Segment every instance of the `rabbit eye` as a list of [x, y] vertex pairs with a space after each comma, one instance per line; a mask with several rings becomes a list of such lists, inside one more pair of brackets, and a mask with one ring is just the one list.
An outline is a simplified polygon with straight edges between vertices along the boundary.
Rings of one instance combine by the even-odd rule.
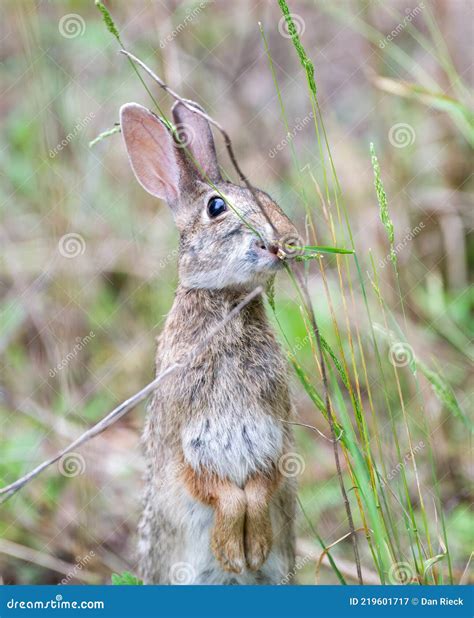
[[207, 207], [207, 211], [210, 218], [214, 218], [218, 216], [227, 210], [227, 206], [225, 202], [222, 198], [218, 197], [212, 197], [209, 201]]

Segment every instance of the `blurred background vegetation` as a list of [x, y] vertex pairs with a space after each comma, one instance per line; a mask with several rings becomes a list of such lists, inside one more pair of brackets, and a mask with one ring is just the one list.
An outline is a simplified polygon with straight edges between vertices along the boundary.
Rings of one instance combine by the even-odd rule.
[[[456, 408], [422, 374], [415, 385], [406, 366], [397, 369], [411, 426], [423, 504], [422, 510], [402, 423], [387, 424], [387, 400], [401, 416], [397, 381], [390, 376], [382, 387], [370, 332], [374, 327], [384, 362], [388, 362], [387, 329], [377, 294], [369, 293], [371, 325], [357, 278], [349, 289], [338, 265], [343, 258], [327, 255], [309, 271], [310, 291], [324, 339], [361, 366], [350, 341], [359, 340], [366, 352], [356, 388], [361, 401], [375, 411], [389, 484], [399, 482], [401, 465], [406, 472], [409, 495], [417, 516], [426, 512], [437, 553], [444, 554], [439, 511], [443, 510], [454, 581], [464, 581], [473, 539], [469, 503], [472, 462], [466, 416], [472, 377], [472, 290], [469, 286], [469, 267], [472, 263], [472, 130], [472, 3], [467, 0], [406, 2], [296, 0], [290, 3], [305, 49], [314, 62], [319, 99], [366, 286], [372, 292], [369, 247], [377, 264], [380, 292], [387, 307], [405, 328], [409, 349], [451, 386]], [[177, 236], [167, 206], [146, 194], [132, 176], [119, 133], [89, 148], [89, 142], [116, 123], [120, 106], [129, 100], [152, 106], [149, 98], [91, 1], [3, 1], [1, 33], [0, 266], [0, 349], [2, 366], [0, 410], [0, 484], [5, 486], [56, 452], [153, 378], [155, 343], [175, 290]], [[147, 62], [174, 90], [200, 104], [230, 132], [241, 166], [254, 184], [271, 193], [304, 233], [306, 223], [302, 192], [311, 206], [319, 244], [347, 246], [348, 238], [330, 200], [320, 194], [324, 175], [305, 78], [275, 2], [254, 0], [239, 2], [107, 1], [127, 48]], [[79, 451], [76, 461], [54, 466], [0, 507], [0, 578], [4, 584], [108, 582], [112, 571], [135, 570], [134, 551], [142, 488], [143, 461], [139, 442], [144, 413], [143, 405]], [[314, 527], [327, 546], [349, 532], [335, 469], [332, 445], [313, 431], [298, 426], [296, 439], [304, 464], [299, 477], [301, 506], [297, 521], [301, 563], [296, 579], [301, 583], [315, 583], [315, 563], [307, 554], [322, 551], [314, 541]], [[320, 378], [311, 368], [312, 350], [291, 285], [283, 275], [277, 285], [277, 315], [293, 352], [320, 391]], [[400, 278], [398, 283], [388, 260], [389, 245], [380, 220], [368, 143], [375, 142], [394, 227]], [[300, 420], [329, 436], [328, 425], [295, 379], [293, 388]], [[355, 579], [355, 564], [349, 538], [333, 547], [332, 556], [350, 583]], [[282, 123], [279, 100], [257, 22], [263, 24], [289, 125]], [[361, 558], [368, 583], [377, 578], [364, 538], [360, 533]], [[338, 583], [334, 572], [324, 563], [317, 576], [320, 583]], [[148, 85], [162, 108], [168, 111], [171, 100], [153, 84]], [[224, 169], [233, 175], [221, 140], [216, 138]], [[404, 445], [401, 459], [394, 449], [394, 430]], [[343, 460], [345, 484], [353, 501], [350, 476]], [[332, 207], [335, 236], [327, 222]], [[392, 513], [401, 526], [406, 525], [401, 513]], [[433, 489], [433, 468], [439, 481]]]

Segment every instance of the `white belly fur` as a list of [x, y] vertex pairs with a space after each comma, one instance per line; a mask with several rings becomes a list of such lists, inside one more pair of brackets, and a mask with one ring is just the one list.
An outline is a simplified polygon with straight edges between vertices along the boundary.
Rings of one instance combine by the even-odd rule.
[[283, 442], [283, 430], [280, 421], [261, 411], [245, 411], [237, 417], [223, 414], [222, 417], [202, 417], [188, 424], [181, 435], [185, 459], [197, 472], [202, 466], [223, 478], [227, 477], [239, 486], [243, 486], [250, 475], [258, 471], [268, 470], [277, 463], [282, 454]]

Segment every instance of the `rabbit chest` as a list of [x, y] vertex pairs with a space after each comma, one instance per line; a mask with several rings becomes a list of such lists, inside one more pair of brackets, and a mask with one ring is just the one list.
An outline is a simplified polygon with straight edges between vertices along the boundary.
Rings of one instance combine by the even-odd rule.
[[209, 415], [191, 422], [183, 431], [182, 440], [185, 458], [196, 471], [202, 468], [215, 472], [219, 477], [227, 477], [239, 486], [243, 486], [250, 475], [258, 471], [268, 471], [276, 464], [282, 453], [283, 435], [281, 424], [273, 417], [259, 410], [241, 409], [237, 410], [233, 408], [234, 416], [225, 414], [220, 417]]
[[284, 429], [282, 420], [288, 417], [288, 392], [283, 364], [274, 353], [267, 357], [267, 363], [257, 364], [257, 360], [247, 351], [233, 350], [231, 354], [220, 354], [195, 367], [187, 373], [187, 408], [186, 421], [182, 428], [181, 442], [185, 459], [196, 471], [203, 467], [242, 486], [252, 473], [266, 471], [277, 465], [283, 451]]

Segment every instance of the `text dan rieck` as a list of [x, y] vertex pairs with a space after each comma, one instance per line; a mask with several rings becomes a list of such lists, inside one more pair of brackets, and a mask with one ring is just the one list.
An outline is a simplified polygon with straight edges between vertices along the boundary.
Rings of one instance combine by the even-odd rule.
[[463, 605], [463, 601], [460, 597], [453, 599], [445, 597], [441, 597], [440, 599], [433, 599], [421, 597], [420, 602], [421, 605], [426, 605], [453, 606], [451, 605], [459, 606]]

